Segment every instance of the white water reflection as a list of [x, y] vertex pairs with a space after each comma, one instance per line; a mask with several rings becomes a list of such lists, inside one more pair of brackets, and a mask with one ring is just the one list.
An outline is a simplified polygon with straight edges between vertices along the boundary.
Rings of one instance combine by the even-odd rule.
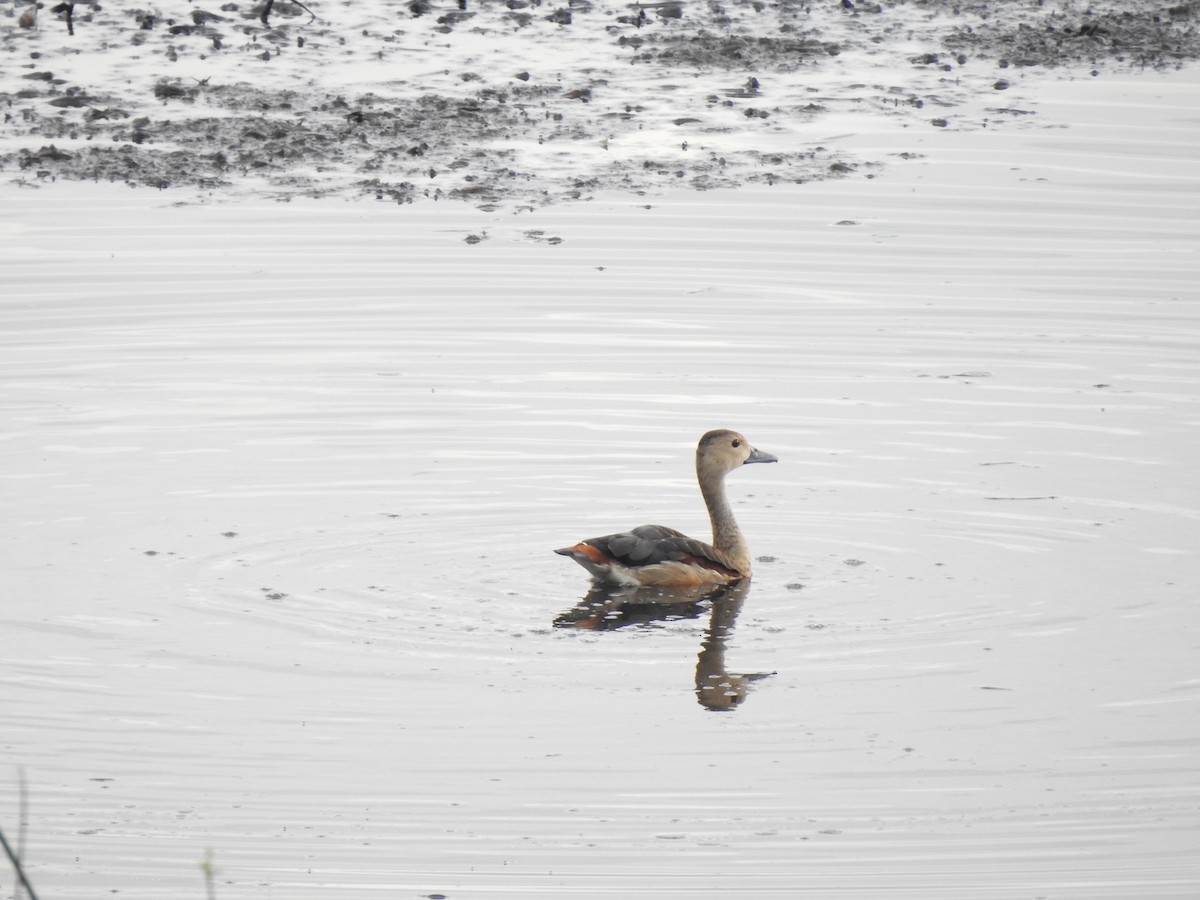
[[[7, 194], [3, 355], [5, 487], [3, 762], [25, 766], [32, 795], [30, 872], [45, 897], [196, 897], [204, 849], [213, 849], [221, 896], [596, 895], [929, 897], [1187, 897], [1197, 883], [1195, 674], [1197, 349], [1195, 175], [1148, 166], [1088, 124], [1008, 137], [1018, 169], [988, 164], [970, 134], [929, 137], [930, 162], [873, 182], [573, 205], [529, 214], [325, 204], [187, 209], [149, 207], [147, 194], [71, 188], [70, 194]], [[609, 631], [552, 626], [588, 588], [583, 574], [550, 551], [575, 537], [658, 519], [703, 532], [690, 461], [695, 435], [720, 424], [747, 430], [787, 462], [730, 487], [757, 561], [752, 593]], [[738, 710], [714, 716], [698, 702], [714, 679]], [[530, 225], [564, 238], [557, 246], [521, 237]], [[460, 239], [486, 225], [494, 239], [472, 246]], [[1146, 81], [1127, 87], [1140, 116]]]

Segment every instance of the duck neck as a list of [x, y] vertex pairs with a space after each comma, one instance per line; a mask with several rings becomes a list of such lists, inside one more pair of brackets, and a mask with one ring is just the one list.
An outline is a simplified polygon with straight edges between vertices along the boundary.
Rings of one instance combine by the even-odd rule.
[[726, 494], [723, 473], [706, 472], [698, 467], [698, 478], [702, 494], [707, 507], [712, 527], [713, 539], [713, 546], [729, 557], [744, 575], [750, 575], [750, 560], [749, 551], [735, 518]]

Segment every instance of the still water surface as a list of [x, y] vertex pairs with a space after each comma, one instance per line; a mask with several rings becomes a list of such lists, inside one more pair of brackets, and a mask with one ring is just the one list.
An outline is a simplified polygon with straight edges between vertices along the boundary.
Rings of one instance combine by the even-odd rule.
[[[1200, 478], [1195, 465], [1200, 377], [1194, 86], [1151, 75], [1118, 86], [1061, 85], [1046, 104], [1065, 130], [924, 136], [926, 158], [869, 180], [654, 198], [613, 197], [526, 213], [332, 202], [172, 208], [162, 195], [75, 186], [6, 196], [2, 362], [6, 550], [1, 608], [4, 830], [14, 834], [17, 766], [29, 780], [27, 862], [42, 896], [200, 897], [202, 858], [211, 850], [218, 897], [977, 897], [1194, 897], [1200, 883], [1200, 680], [1196, 679]], [[636, 524], [659, 522], [703, 536], [706, 523], [690, 469], [695, 439], [713, 426], [735, 427], [782, 462], [733, 473], [729, 490], [758, 562], [751, 586], [667, 607], [590, 594], [585, 573], [551, 548]], [[1125, 115], [1137, 140], [1113, 137], [1112, 116]]]

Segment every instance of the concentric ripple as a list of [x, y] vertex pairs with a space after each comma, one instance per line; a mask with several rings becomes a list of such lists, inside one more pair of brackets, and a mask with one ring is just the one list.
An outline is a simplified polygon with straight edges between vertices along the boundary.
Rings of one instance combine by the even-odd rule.
[[[5, 512], [10, 525], [3, 608], [5, 759], [30, 781], [29, 871], [46, 897], [197, 897], [210, 850], [220, 897], [503, 896], [1140, 898], [1194, 896], [1199, 684], [1195, 677], [1197, 493], [1197, 174], [1172, 148], [1198, 124], [1178, 100], [1189, 78], [1048, 85], [1043, 113], [1071, 126], [1059, 131], [913, 137], [926, 160], [889, 179], [634, 201], [627, 197], [525, 213], [321, 204], [177, 209], [102, 190], [10, 195], [3, 247]], [[755, 581], [736, 595], [666, 598], [591, 592], [584, 572], [552, 548], [647, 521], [705, 533], [690, 463], [696, 437], [714, 425], [736, 426], [782, 463], [733, 473], [729, 489], [757, 560]], [[1107, 127], [1127, 110], [1136, 147]]]

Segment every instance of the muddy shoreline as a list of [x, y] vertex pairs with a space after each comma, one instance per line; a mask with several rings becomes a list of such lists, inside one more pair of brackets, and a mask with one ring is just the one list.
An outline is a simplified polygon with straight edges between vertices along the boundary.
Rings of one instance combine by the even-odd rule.
[[77, 6], [69, 36], [60, 15], [41, 9], [34, 27], [22, 28], [17, 7], [0, 25], [5, 59], [0, 89], [6, 133], [0, 154], [0, 178], [29, 188], [64, 181], [101, 181], [180, 191], [180, 198], [371, 196], [399, 203], [424, 198], [538, 205], [607, 190], [650, 192], [873, 175], [892, 160], [863, 158], [832, 142], [811, 140], [829, 116], [851, 113], [895, 117], [905, 129], [993, 127], [1027, 119], [1031, 110], [999, 100], [1027, 71], [1055, 69], [1101, 78], [1106, 72], [1182, 67], [1200, 52], [1200, 3], [1013, 3], [931, 0], [885, 3], [655, 3], [614, 6], [579, 2], [558, 6], [526, 0], [434, 4], [416, 0], [375, 11], [375, 20], [354, 21], [351, 7], [274, 5], [264, 25], [263, 7], [232, 3], [177, 19], [139, 9]]

